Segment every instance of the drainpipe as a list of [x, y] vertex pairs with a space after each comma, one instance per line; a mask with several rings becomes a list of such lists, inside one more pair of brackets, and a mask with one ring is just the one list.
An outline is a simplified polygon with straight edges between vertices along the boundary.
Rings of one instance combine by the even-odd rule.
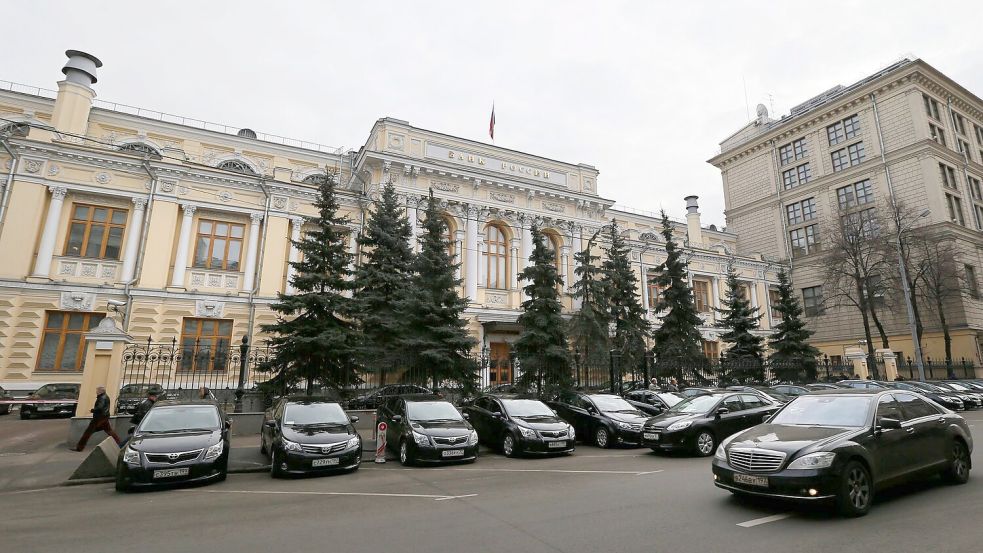
[[782, 172], [777, 153], [777, 143], [773, 138], [771, 142], [772, 148], [771, 154], [776, 173], [776, 186], [779, 208], [779, 217], [782, 223], [783, 241], [788, 261], [789, 277], [791, 279], [793, 264], [793, 258], [790, 245], [787, 224], [787, 217], [782, 199], [782, 192], [784, 185], [782, 178]]
[[153, 208], [153, 204], [156, 188], [157, 178], [151, 167], [147, 157], [142, 162], [142, 167], [150, 177], [150, 190], [147, 196], [147, 204], [144, 214], [144, 220], [141, 229], [141, 237], [137, 257], [134, 276], [130, 281], [124, 283], [124, 293], [126, 297], [127, 304], [123, 320], [123, 332], [127, 333], [132, 311], [132, 285], [140, 280], [142, 273], [142, 266], [145, 255], [146, 242], [148, 237], [150, 220]]
[[15, 173], [21, 157], [15, 153], [10, 147], [7, 140], [1, 140], [0, 145], [11, 157], [11, 167], [7, 175], [0, 204], [0, 231], [2, 231], [10, 193], [12, 186], [13, 177]]
[[265, 185], [265, 180], [260, 180], [258, 185], [266, 198], [264, 210], [263, 227], [259, 247], [260, 249], [258, 262], [254, 274], [254, 285], [248, 296], [249, 314], [247, 334], [248, 339], [248, 343], [253, 344], [255, 309], [254, 298], [260, 287], [261, 276], [264, 264], [265, 252], [269, 223], [269, 216], [271, 201], [271, 197]]

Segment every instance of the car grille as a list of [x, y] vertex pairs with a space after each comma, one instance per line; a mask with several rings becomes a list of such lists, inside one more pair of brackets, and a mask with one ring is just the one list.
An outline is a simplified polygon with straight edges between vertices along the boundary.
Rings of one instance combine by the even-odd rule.
[[439, 437], [433, 436], [432, 438], [435, 444], [440, 445], [447, 445], [452, 446], [457, 445], [461, 445], [465, 444], [468, 440], [468, 436], [450, 437]]
[[145, 453], [146, 457], [149, 462], [158, 463], [166, 463], [171, 464], [194, 460], [198, 457], [202, 450], [202, 449], [192, 451], [173, 453]]
[[304, 452], [315, 454], [332, 454], [341, 451], [345, 448], [347, 441], [330, 444], [302, 444], [301, 447]]
[[562, 438], [566, 438], [568, 434], [566, 430], [562, 430], [558, 431], [539, 431], [539, 433], [542, 437], [547, 438], [555, 439]]
[[777, 471], [782, 465], [786, 457], [785, 453], [778, 452], [753, 448], [733, 448], [728, 451], [728, 457], [730, 465], [738, 469], [748, 472], [770, 472]]

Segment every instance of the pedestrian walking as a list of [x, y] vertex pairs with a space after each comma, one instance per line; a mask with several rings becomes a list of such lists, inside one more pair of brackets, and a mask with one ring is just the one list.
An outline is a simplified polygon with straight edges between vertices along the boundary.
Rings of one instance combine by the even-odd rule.
[[103, 431], [115, 440], [117, 445], [121, 445], [122, 441], [112, 427], [110, 419], [110, 400], [107, 394], [104, 386], [97, 386], [97, 395], [94, 406], [90, 411], [92, 414], [92, 419], [84, 432], [75, 448], [69, 448], [75, 451], [82, 451], [92, 434], [98, 431]]
[[205, 386], [201, 386], [199, 389], [199, 395], [198, 399], [202, 400], [217, 401], [214, 395], [209, 388]]
[[[140, 423], [156, 402], [158, 398], [158, 393], [156, 389], [152, 388], [147, 391], [147, 396], [141, 403], [137, 405], [130, 420], [133, 426], [130, 430], [130, 434]], [[121, 448], [129, 441], [130, 437], [129, 434], [120, 445]]]

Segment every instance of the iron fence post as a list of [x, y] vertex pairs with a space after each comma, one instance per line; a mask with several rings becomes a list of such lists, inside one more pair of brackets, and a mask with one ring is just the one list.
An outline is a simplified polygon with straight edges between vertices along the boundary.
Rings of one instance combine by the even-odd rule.
[[234, 413], [242, 413], [244, 390], [246, 374], [246, 366], [249, 347], [248, 340], [248, 336], [245, 334], [242, 338], [242, 342], [239, 347], [240, 351], [240, 362], [238, 383], [235, 395]]

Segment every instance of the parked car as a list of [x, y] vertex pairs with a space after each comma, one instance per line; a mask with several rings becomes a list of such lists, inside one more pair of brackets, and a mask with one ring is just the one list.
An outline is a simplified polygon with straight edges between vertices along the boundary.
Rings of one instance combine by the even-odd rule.
[[536, 399], [517, 396], [502, 396], [482, 395], [462, 409], [471, 424], [478, 433], [479, 442], [498, 449], [509, 458], [523, 454], [547, 454], [570, 453], [574, 451], [576, 434], [573, 426], [558, 417], [556, 413], [545, 404]]
[[656, 451], [689, 451], [701, 456], [708, 456], [713, 454], [718, 443], [730, 435], [760, 423], [778, 410], [780, 405], [759, 394], [744, 391], [738, 392], [731, 391], [695, 396], [677, 404], [661, 415], [648, 419], [643, 427], [642, 445]]
[[[42, 386], [30, 394], [20, 406], [20, 419], [27, 419], [46, 416], [73, 416], [76, 412], [80, 388], [80, 384], [70, 383], [51, 383]], [[29, 403], [33, 400], [64, 400], [57, 403]]]
[[[0, 401], [9, 401], [13, 399], [11, 393], [0, 386]], [[11, 408], [11, 404], [7, 403], [8, 404], [0, 404], [0, 415], [9, 414]]]
[[780, 384], [771, 387], [776, 391], [786, 396], [791, 399], [792, 398], [809, 393], [813, 391], [805, 386], [795, 385]]
[[956, 395], [937, 387], [928, 385], [921, 386], [922, 383], [913, 381], [886, 381], [882, 383], [889, 388], [904, 390], [919, 393], [928, 398], [951, 410], [965, 410], [964, 402]]
[[876, 491], [916, 477], [940, 473], [951, 482], [964, 483], [968, 481], [973, 443], [969, 427], [963, 418], [914, 393], [887, 389], [822, 391], [797, 398], [788, 404], [765, 424], [759, 425], [733, 436], [722, 443], [712, 463], [715, 485], [735, 493], [808, 501], [832, 501], [844, 516], [862, 516], [870, 510]]
[[364, 394], [348, 401], [348, 409], [376, 409], [382, 405], [388, 398], [411, 394], [421, 394], [432, 395], [433, 391], [422, 386], [409, 384], [394, 384], [381, 387], [370, 393]]
[[931, 381], [926, 383], [935, 387], [943, 390], [959, 397], [963, 402], [967, 410], [983, 408], [983, 396], [968, 390], [968, 389], [959, 385], [940, 381]]
[[715, 392], [721, 391], [721, 388], [705, 387], [689, 387], [682, 389], [679, 393], [686, 397], [691, 397], [699, 395], [711, 394]]
[[158, 401], [133, 431], [131, 438], [120, 452], [117, 463], [116, 490], [124, 492], [134, 487], [147, 487], [195, 482], [210, 482], [226, 480], [230, 452], [229, 421], [219, 406], [213, 402], [183, 401]]
[[812, 391], [823, 390], [827, 390], [844, 389], [849, 388], [849, 386], [833, 383], [811, 383], [804, 386]]
[[650, 390], [633, 390], [624, 395], [627, 402], [639, 410], [649, 415], [656, 415], [660, 414], [686, 398], [682, 394], [675, 392], [658, 392]]
[[264, 414], [264, 422], [261, 428], [261, 453], [270, 457], [271, 475], [277, 477], [293, 474], [318, 473], [358, 470], [362, 457], [362, 441], [354, 426], [358, 416], [349, 416], [337, 401], [322, 397], [295, 396], [279, 398]]
[[593, 394], [573, 392], [562, 393], [556, 401], [546, 402], [562, 419], [571, 424], [582, 441], [591, 441], [599, 447], [604, 448], [622, 444], [638, 445], [641, 440], [641, 428], [647, 416], [622, 398], [611, 394]]
[[884, 389], [887, 387], [875, 380], [865, 380], [849, 379], [837, 382], [837, 384], [854, 389]]
[[119, 392], [117, 400], [117, 412], [121, 414], [131, 414], [135, 409], [147, 396], [152, 391], [156, 392], [158, 401], [167, 399], [166, 391], [160, 384], [152, 383], [132, 383], [122, 386]]
[[505, 383], [507, 384], [499, 384], [487, 386], [484, 390], [484, 394], [517, 394], [526, 393], [525, 389], [515, 384]]
[[478, 433], [453, 404], [433, 395], [408, 395], [387, 398], [385, 404], [377, 410], [377, 420], [387, 422], [386, 438], [388, 447], [396, 451], [402, 465], [409, 466], [422, 462], [435, 463], [454, 461], [475, 461], [478, 453]]
[[772, 388], [772, 387], [761, 385], [738, 385], [725, 388], [730, 391], [744, 391], [754, 393], [761, 395], [775, 403], [781, 404], [788, 403], [791, 399], [791, 397]]

